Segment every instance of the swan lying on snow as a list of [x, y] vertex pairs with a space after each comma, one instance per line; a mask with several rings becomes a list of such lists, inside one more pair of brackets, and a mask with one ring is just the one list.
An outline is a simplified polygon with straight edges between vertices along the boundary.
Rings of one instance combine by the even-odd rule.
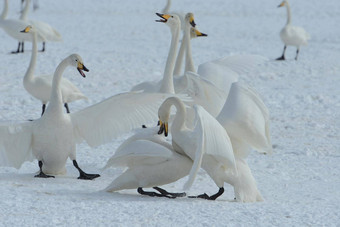
[[52, 177], [46, 174], [64, 174], [66, 171], [65, 166], [67, 158], [71, 159], [74, 165], [79, 171], [80, 175], [79, 179], [93, 179], [99, 176], [98, 174], [87, 174], [80, 169], [76, 160], [76, 144], [85, 140], [90, 146], [94, 147], [110, 141], [115, 137], [138, 127], [141, 125], [158, 119], [156, 112], [160, 104], [168, 97], [174, 95], [157, 93], [149, 94], [134, 92], [124, 93], [113, 96], [101, 102], [74, 113], [68, 114], [63, 114], [63, 106], [61, 88], [61, 82], [62, 74], [68, 66], [76, 67], [81, 75], [85, 77], [84, 71], [88, 71], [84, 66], [81, 58], [78, 54], [73, 54], [66, 58], [60, 63], [55, 72], [53, 78], [51, 96], [50, 102], [44, 114], [40, 119], [25, 123], [17, 124], [6, 123], [0, 125], [0, 166], [12, 166], [18, 168], [26, 161], [31, 160], [33, 155], [38, 161], [40, 172], [36, 177]]
[[291, 11], [289, 3], [287, 0], [285, 0], [277, 7], [281, 7], [285, 6], [287, 10], [287, 22], [283, 29], [282, 29], [280, 33], [280, 37], [284, 45], [283, 55], [275, 60], [285, 60], [285, 53], [287, 46], [294, 46], [297, 48], [295, 60], [297, 61], [300, 48], [300, 46], [304, 45], [304, 46], [308, 44], [308, 40], [310, 39], [310, 35], [301, 27], [292, 26], [291, 23]]
[[[34, 97], [42, 102], [42, 114], [43, 116], [46, 106], [49, 101], [51, 96], [52, 84], [53, 76], [51, 75], [38, 76], [34, 77], [34, 72], [36, 63], [37, 55], [37, 32], [35, 26], [28, 26], [21, 32], [25, 33], [29, 33], [33, 37], [32, 48], [32, 52], [30, 64], [27, 70], [23, 81], [25, 89]], [[65, 78], [61, 78], [60, 87], [62, 96], [62, 100], [66, 109], [67, 113], [70, 113], [67, 103], [82, 99], [88, 99], [72, 82]]]
[[[185, 196], [185, 193], [170, 193], [158, 187], [159, 186], [174, 182], [188, 175], [192, 166], [192, 160], [186, 156], [175, 151], [172, 146], [165, 140], [164, 136], [157, 134], [159, 128], [155, 127], [141, 130], [121, 144], [113, 156], [110, 158], [105, 167], [106, 168], [113, 166], [116, 167], [127, 167], [127, 170], [125, 171], [112, 182], [105, 190], [111, 192], [127, 189], [136, 189], [140, 194], [152, 196], [173, 198]], [[152, 187], [160, 193], [143, 191], [144, 186], [146, 188]]]

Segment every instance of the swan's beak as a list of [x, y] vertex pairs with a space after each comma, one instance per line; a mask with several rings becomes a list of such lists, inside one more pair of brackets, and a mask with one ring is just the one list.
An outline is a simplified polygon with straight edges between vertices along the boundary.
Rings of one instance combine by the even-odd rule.
[[161, 22], [166, 23], [167, 21], [171, 16], [172, 15], [167, 14], [163, 14], [157, 13], [155, 14], [163, 19], [157, 20], [155, 21], [157, 22]]
[[195, 29], [195, 32], [197, 37], [204, 36], [209, 36], [207, 34], [203, 33], [202, 34], [199, 30]]
[[159, 136], [160, 135], [164, 132], [165, 137], [169, 136], [168, 135], [168, 124], [167, 122], [163, 123], [162, 121], [158, 121], [160, 122], [160, 128], [158, 132]]
[[196, 24], [194, 20], [194, 17], [193, 16], [191, 17], [190, 18], [189, 22], [193, 28], [194, 26], [195, 28]]
[[79, 62], [78, 63], [77, 69], [81, 75], [85, 78], [86, 76], [84, 72], [83, 71], [89, 72], [89, 70], [85, 67], [83, 63]]
[[285, 5], [285, 2], [283, 2], [277, 7], [281, 7]]
[[25, 33], [28, 33], [30, 31], [32, 27], [31, 26], [28, 26], [23, 30], [19, 32]]

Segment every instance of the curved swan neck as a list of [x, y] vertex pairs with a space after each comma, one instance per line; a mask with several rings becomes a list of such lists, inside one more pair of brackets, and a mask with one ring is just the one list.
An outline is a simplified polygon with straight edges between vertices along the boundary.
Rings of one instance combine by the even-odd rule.
[[171, 106], [174, 105], [176, 108], [176, 112], [175, 117], [172, 124], [172, 130], [182, 130], [185, 126], [186, 113], [186, 109], [183, 102], [178, 98], [174, 97], [170, 97], [172, 98], [168, 98], [164, 103], [164, 104], [169, 112], [170, 113]]
[[1, 20], [5, 20], [7, 18], [8, 12], [8, 0], [4, 0], [4, 6], [1, 16]]
[[29, 10], [30, 0], [25, 0], [26, 2], [25, 6], [21, 13], [20, 20], [27, 20], [28, 12]]
[[66, 58], [58, 65], [54, 74], [52, 84], [52, 89], [51, 94], [50, 103], [47, 110], [45, 111], [50, 111], [55, 112], [60, 110], [60, 113], [62, 113], [62, 97], [60, 85], [62, 77], [62, 75], [65, 70], [69, 65], [68, 58]]
[[174, 64], [175, 64], [177, 49], [179, 40], [180, 30], [180, 25], [179, 25], [172, 28], [171, 29], [172, 36], [171, 43], [169, 53], [167, 60], [161, 87], [159, 92], [166, 93], [170, 93], [174, 94], [175, 93], [173, 81]]
[[28, 68], [24, 77], [24, 82], [27, 81], [32, 80], [34, 77], [34, 73], [36, 64], [37, 56], [37, 33], [34, 31], [32, 34], [33, 38], [32, 47], [32, 52], [30, 62], [30, 64]]
[[286, 4], [287, 14], [287, 24], [286, 22], [287, 25], [291, 24], [291, 11], [290, 6], [287, 0], [286, 2], [285, 6]]
[[168, 14], [171, 6], [171, 0], [168, 0], [166, 5], [163, 10], [163, 13], [167, 14], [167, 12]]
[[184, 41], [186, 46], [186, 57], [185, 72], [190, 71], [196, 73], [192, 56], [191, 40], [190, 31], [191, 26], [187, 23], [186, 25], [186, 29], [185, 30], [186, 36]]

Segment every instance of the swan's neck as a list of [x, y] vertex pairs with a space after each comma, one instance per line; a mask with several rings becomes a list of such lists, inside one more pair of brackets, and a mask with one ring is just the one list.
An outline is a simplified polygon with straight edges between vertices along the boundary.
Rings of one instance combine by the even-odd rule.
[[171, 6], [171, 0], [168, 0], [166, 5], [163, 10], [163, 13], [167, 14], [167, 12], [168, 14]]
[[186, 26], [186, 30], [185, 32], [186, 36], [184, 41], [186, 44], [186, 57], [185, 72], [189, 71], [192, 72], [196, 73], [196, 71], [194, 65], [192, 55], [191, 40], [190, 31], [190, 27], [188, 23]]
[[291, 23], [291, 11], [290, 6], [288, 2], [286, 2], [287, 16], [287, 25], [290, 25]]
[[33, 38], [32, 47], [32, 52], [30, 62], [30, 64], [28, 68], [24, 77], [24, 83], [29, 81], [32, 80], [33, 80], [37, 57], [37, 33], [35, 32], [32, 33]]
[[177, 49], [179, 40], [180, 30], [180, 26], [176, 26], [176, 28], [172, 29], [171, 28], [172, 36], [171, 43], [169, 53], [167, 60], [161, 87], [159, 92], [166, 93], [170, 93], [174, 94], [175, 93], [173, 81], [174, 64], [175, 64]]
[[69, 64], [68, 62], [68, 58], [65, 58], [58, 66], [54, 74], [52, 84], [52, 88], [50, 102], [47, 110], [45, 111], [49, 111], [57, 113], [62, 113], [62, 108], [63, 108], [61, 89], [60, 87], [62, 76], [63, 73]]
[[182, 40], [179, 51], [177, 57], [176, 61], [173, 75], [175, 76], [179, 76], [181, 75], [182, 65], [184, 54], [186, 49], [186, 45], [184, 39], [185, 41], [185, 34], [184, 32], [182, 39]]
[[29, 10], [30, 0], [26, 0], [26, 3], [24, 8], [21, 13], [20, 20], [25, 20], [23, 21], [27, 20], [28, 12]]
[[8, 0], [4, 0], [4, 6], [1, 16], [1, 20], [5, 20], [7, 18], [8, 12]]
[[171, 107], [173, 104], [176, 108], [176, 112], [175, 117], [172, 124], [171, 129], [172, 130], [176, 131], [180, 131], [184, 129], [186, 127], [185, 123], [186, 115], [186, 109], [182, 101], [179, 99], [175, 97], [170, 97], [172, 98], [168, 98], [165, 102], [165, 106], [166, 104], [169, 112], [170, 114]]

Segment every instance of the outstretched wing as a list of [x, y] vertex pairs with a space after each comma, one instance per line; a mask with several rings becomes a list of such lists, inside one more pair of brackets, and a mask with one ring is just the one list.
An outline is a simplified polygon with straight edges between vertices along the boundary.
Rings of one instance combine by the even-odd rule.
[[223, 91], [219, 89], [213, 84], [207, 80], [192, 72], [186, 72], [183, 77], [182, 81], [185, 80], [187, 85], [180, 90], [175, 92], [187, 94], [194, 100], [194, 103], [202, 106], [212, 115], [216, 117], [219, 114], [223, 107], [227, 97]]
[[219, 162], [222, 167], [223, 165], [225, 169], [230, 169], [236, 172], [236, 168], [235, 159], [231, 143], [228, 135], [225, 129], [221, 126], [217, 120], [213, 117], [201, 106], [195, 104], [194, 108], [196, 113], [196, 126], [194, 129], [194, 133], [196, 134], [197, 142], [197, 149], [193, 166], [190, 172], [189, 178], [187, 182], [184, 187], [186, 189], [190, 188], [205, 156], [208, 155], [212, 156], [215, 160]]
[[26, 161], [32, 161], [33, 159], [32, 151], [31, 147], [32, 139], [32, 122], [20, 123], [22, 124], [14, 123], [1, 123], [0, 126], [0, 166], [9, 166], [17, 168], [20, 168], [22, 164]]
[[262, 63], [266, 61], [267, 59], [261, 56], [255, 55], [235, 55], [231, 56], [225, 57], [204, 63], [199, 65], [197, 73], [211, 82], [216, 86], [222, 90], [227, 94], [228, 94], [232, 83], [238, 81], [239, 74], [245, 73], [253, 69], [257, 65]]
[[153, 93], [130, 92], [124, 93], [113, 96], [101, 102], [74, 113], [70, 114], [72, 122], [74, 126], [75, 135], [80, 143], [80, 139], [85, 139], [88, 144], [92, 147], [111, 141], [114, 138], [130, 131], [136, 128], [140, 128], [144, 124], [158, 121], [158, 109], [162, 102], [167, 98], [174, 95], [173, 94]]

